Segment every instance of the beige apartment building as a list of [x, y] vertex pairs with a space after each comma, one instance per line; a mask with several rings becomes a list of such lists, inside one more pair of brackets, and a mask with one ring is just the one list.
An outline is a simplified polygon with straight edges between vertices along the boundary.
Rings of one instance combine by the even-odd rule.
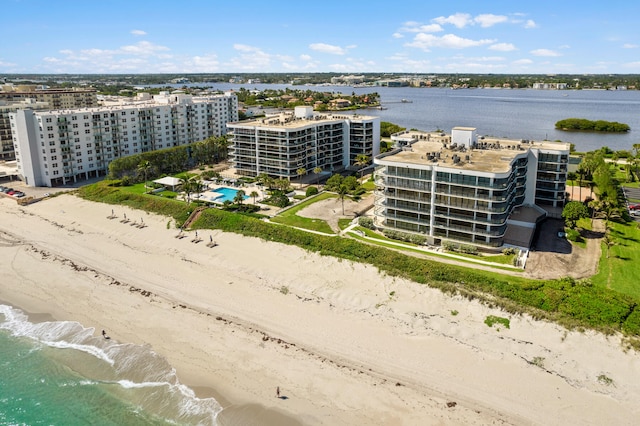
[[512, 140], [476, 136], [476, 128], [455, 127], [450, 135], [438, 132], [405, 131], [392, 136], [397, 148], [393, 151], [378, 155], [374, 160], [376, 184], [374, 212], [376, 225], [381, 228], [389, 228], [424, 235], [430, 244], [440, 244], [445, 241], [475, 245], [492, 251], [505, 246], [528, 247], [532, 240], [536, 224], [548, 216], [559, 217], [565, 201], [566, 181], [570, 144], [546, 141]]

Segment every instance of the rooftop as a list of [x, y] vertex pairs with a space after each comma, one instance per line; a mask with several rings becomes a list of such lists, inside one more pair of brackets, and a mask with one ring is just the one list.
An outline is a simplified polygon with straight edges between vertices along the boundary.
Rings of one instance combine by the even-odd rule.
[[[440, 132], [426, 132], [413, 130], [397, 134], [391, 137], [402, 145], [399, 149], [381, 155], [376, 158], [386, 161], [424, 165], [435, 165], [465, 170], [483, 171], [494, 173], [505, 173], [510, 171], [512, 161], [518, 156], [532, 148], [554, 150], [565, 150], [569, 152], [570, 144], [547, 141], [516, 140], [483, 136], [478, 138], [477, 143], [474, 148], [451, 142], [451, 135]], [[467, 129], [459, 127], [455, 129]]]
[[291, 112], [282, 112], [275, 114], [251, 120], [245, 120], [241, 122], [230, 123], [230, 125], [245, 127], [263, 127], [288, 129], [303, 128], [312, 123], [325, 122], [332, 122], [347, 120], [356, 121], [373, 119], [378, 117], [355, 114], [344, 114], [318, 113], [305, 117], [300, 117]]

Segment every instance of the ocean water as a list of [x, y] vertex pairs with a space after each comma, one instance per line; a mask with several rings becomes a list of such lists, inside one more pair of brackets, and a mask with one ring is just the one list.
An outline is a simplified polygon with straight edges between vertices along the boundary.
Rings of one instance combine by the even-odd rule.
[[222, 408], [213, 398], [198, 399], [191, 389], [179, 383], [174, 370], [164, 359], [146, 346], [119, 343], [112, 340], [94, 336], [95, 330], [71, 321], [56, 321], [32, 323], [22, 311], [0, 303], [0, 425], [215, 425], [217, 416]]

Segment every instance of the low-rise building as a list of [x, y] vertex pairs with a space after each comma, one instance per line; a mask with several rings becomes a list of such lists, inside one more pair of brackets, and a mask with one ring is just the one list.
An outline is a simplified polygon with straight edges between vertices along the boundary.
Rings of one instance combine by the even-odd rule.
[[425, 235], [429, 244], [439, 244], [446, 241], [474, 245], [494, 250], [506, 245], [526, 247], [531, 243], [536, 223], [548, 216], [559, 217], [565, 201], [566, 181], [570, 144], [546, 141], [512, 140], [477, 136], [475, 128], [455, 127], [450, 135], [439, 132], [406, 131], [391, 136], [397, 148], [390, 152], [378, 155], [374, 160], [376, 181], [375, 222], [376, 226]]
[[38, 111], [23, 109], [10, 114], [14, 146], [20, 177], [29, 186], [59, 186], [107, 174], [109, 163], [114, 159], [160, 149], [182, 145], [226, 134], [226, 123], [238, 120], [238, 98], [234, 93], [197, 98], [182, 94], [163, 93], [150, 99], [123, 101], [102, 107]]
[[353, 165], [358, 155], [366, 155], [372, 158], [379, 153], [380, 141], [380, 118], [371, 116], [317, 113], [309, 106], [299, 106], [292, 112], [282, 113], [259, 119], [227, 124], [231, 138], [229, 156], [231, 163], [237, 174], [249, 176], [256, 176], [263, 173], [275, 178], [293, 179], [299, 176], [298, 170], [302, 168], [309, 174], [318, 167], [325, 171], [337, 172]]

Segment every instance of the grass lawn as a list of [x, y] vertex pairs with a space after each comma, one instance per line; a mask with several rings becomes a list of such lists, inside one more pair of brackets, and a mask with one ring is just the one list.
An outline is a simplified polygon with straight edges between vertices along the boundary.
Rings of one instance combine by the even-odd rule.
[[337, 195], [330, 193], [324, 192], [315, 197], [306, 200], [291, 208], [284, 211], [271, 219], [272, 222], [283, 224], [289, 226], [330, 234], [335, 234], [326, 221], [319, 219], [307, 218], [296, 215], [300, 210], [316, 202], [331, 198], [336, 198]]
[[370, 192], [374, 190], [375, 188], [375, 184], [373, 181], [369, 180], [368, 180], [361, 185], [366, 191]]
[[610, 234], [613, 239], [614, 245], [609, 248], [609, 254], [607, 258], [607, 246], [602, 242], [602, 254], [600, 260], [598, 273], [592, 277], [592, 281], [595, 285], [610, 288], [626, 294], [628, 294], [640, 299], [640, 230], [635, 222], [621, 223], [611, 221], [610, 224], [611, 229]]
[[345, 229], [351, 224], [352, 220], [353, 219], [347, 218], [342, 218], [338, 219], [338, 225], [339, 229], [343, 230]]

